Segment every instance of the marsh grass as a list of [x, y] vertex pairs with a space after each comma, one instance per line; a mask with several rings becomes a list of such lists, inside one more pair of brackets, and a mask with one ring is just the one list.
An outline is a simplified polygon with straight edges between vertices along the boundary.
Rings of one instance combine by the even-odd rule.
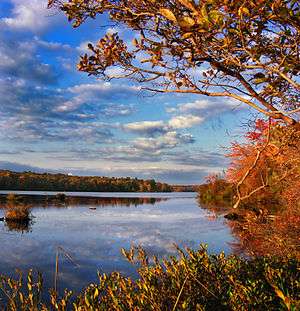
[[208, 255], [206, 247], [201, 246], [199, 250], [187, 249], [183, 251], [178, 248], [178, 256], [165, 259], [149, 258], [142, 248], [133, 248], [128, 251], [123, 250], [123, 254], [132, 264], [136, 264], [139, 276], [136, 280], [124, 276], [118, 272], [114, 272], [108, 275], [98, 273], [99, 282], [87, 285], [79, 295], [74, 295], [71, 291], [65, 290], [61, 296], [54, 290], [46, 290], [49, 294], [45, 297], [41, 276], [34, 277], [30, 270], [26, 280], [21, 277], [17, 280], [0, 275], [0, 297], [6, 300], [5, 304], [0, 305], [0, 310], [60, 310], [91, 311], [95, 310], [142, 311], [195, 310], [214, 310], [219, 311], [224, 310], [286, 310], [295, 311], [300, 309], [300, 263], [296, 258], [264, 257], [259, 257], [247, 260], [234, 255], [227, 256], [223, 253], [216, 255]]

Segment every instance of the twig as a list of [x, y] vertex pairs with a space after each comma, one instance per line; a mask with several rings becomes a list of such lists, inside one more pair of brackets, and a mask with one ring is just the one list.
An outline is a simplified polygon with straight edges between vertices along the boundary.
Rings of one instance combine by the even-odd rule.
[[188, 274], [185, 279], [183, 283], [179, 293], [177, 297], [176, 301], [172, 310], [175, 311], [180, 298], [183, 291], [185, 285], [189, 276], [189, 274]]
[[58, 290], [58, 285], [59, 267], [59, 252], [61, 252], [74, 266], [79, 267], [80, 265], [76, 263], [72, 257], [63, 247], [59, 246], [58, 245], [56, 252], [55, 269], [54, 285], [54, 289], [56, 293]]
[[58, 274], [59, 270], [58, 272], [59, 266], [58, 260], [59, 256], [59, 250], [57, 247], [56, 254], [55, 269], [54, 285], [54, 289], [57, 294], [58, 287], [57, 289], [58, 278]]

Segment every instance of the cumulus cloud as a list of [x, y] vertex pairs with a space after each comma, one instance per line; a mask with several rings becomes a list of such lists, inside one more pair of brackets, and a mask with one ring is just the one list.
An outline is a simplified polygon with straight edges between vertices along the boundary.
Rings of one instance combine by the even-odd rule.
[[67, 88], [67, 92], [73, 94], [72, 98], [62, 103], [56, 109], [57, 112], [68, 112], [73, 111], [77, 109], [81, 106], [87, 103], [91, 103], [95, 104], [107, 101], [117, 101], [126, 100], [130, 97], [137, 94], [138, 88], [126, 86], [115, 84], [108, 82], [98, 82], [96, 83], [80, 84]]
[[123, 127], [125, 130], [137, 133], [146, 134], [150, 136], [151, 136], [158, 133], [163, 133], [167, 131], [168, 129], [166, 125], [163, 121], [140, 121], [138, 122], [134, 122], [123, 125]]
[[52, 118], [43, 118], [36, 116], [21, 116], [19, 115], [0, 120], [0, 136], [3, 139], [11, 139], [11, 140], [24, 142], [29, 141], [36, 142], [40, 141], [57, 142], [68, 142], [66, 141], [81, 143], [99, 143], [109, 141], [114, 137], [107, 125], [99, 122], [91, 123], [76, 121], [59, 121]]
[[206, 118], [219, 115], [223, 113], [241, 109], [238, 102], [233, 99], [217, 99], [219, 100], [213, 99], [207, 100], [206, 98], [201, 100], [197, 100], [193, 102], [189, 102], [181, 104], [179, 104], [175, 107], [170, 107], [165, 110], [170, 113], [182, 113], [200, 117], [202, 118], [202, 122]]
[[133, 146], [137, 149], [150, 152], [158, 153], [165, 149], [175, 148], [177, 146], [182, 143], [185, 144], [194, 142], [194, 139], [192, 135], [188, 134], [181, 134], [174, 131], [171, 131], [161, 136], [153, 138], [154, 137], [146, 138], [137, 138], [137, 139], [133, 141]]
[[[35, 33], [44, 31], [50, 24], [54, 22], [53, 18], [50, 20], [50, 12], [47, 8], [47, 0], [11, 0], [13, 7], [10, 17], [5, 17], [0, 20], [1, 26], [5, 26], [14, 30], [23, 31], [30, 31]], [[57, 16], [54, 20], [57, 21]]]
[[0, 47], [0, 71], [2, 76], [5, 75], [11, 77], [22, 79], [30, 80], [40, 84], [53, 84], [57, 82], [58, 75], [50, 65], [41, 61], [36, 55], [36, 45], [31, 41], [22, 41], [14, 40], [11, 38], [3, 38], [0, 33], [0, 38], [2, 41]]
[[110, 104], [103, 108], [102, 112], [105, 116], [110, 117], [124, 116], [128, 116], [132, 114], [136, 111], [136, 109], [133, 105], [117, 104]]
[[201, 123], [204, 119], [200, 117], [191, 115], [182, 115], [171, 118], [169, 121], [141, 121], [124, 124], [122, 127], [124, 130], [132, 132], [149, 136], [154, 136], [157, 134], [172, 132], [173, 134], [173, 130], [190, 128]]
[[113, 137], [108, 124], [99, 121], [94, 114], [76, 112], [67, 114], [56, 113], [55, 108], [65, 101], [65, 95], [53, 89], [49, 89], [45, 87], [35, 87], [27, 84], [22, 80], [0, 79], [0, 95], [1, 99], [0, 112], [0, 137], [7, 139], [14, 139], [26, 141], [36, 141], [40, 140], [57, 141], [77, 141], [82, 139], [95, 142], [101, 142], [109, 140]]
[[[190, 128], [201, 123], [204, 119], [202, 117], [190, 115], [173, 116], [170, 120], [162, 121], [163, 120], [155, 121], [143, 121], [133, 122], [121, 125], [121, 128], [125, 131], [144, 136], [145, 137], [138, 137], [131, 142], [135, 154], [142, 154], [144, 158], [151, 158], [153, 162], [154, 157], [161, 157], [166, 151], [177, 147], [195, 143], [195, 139], [190, 133], [182, 133], [178, 131]], [[132, 157], [136, 159], [136, 156]]]
[[177, 129], [190, 128], [203, 122], [204, 118], [197, 116], [192, 115], [188, 114], [190, 115], [182, 115], [171, 118], [168, 124], [171, 128]]

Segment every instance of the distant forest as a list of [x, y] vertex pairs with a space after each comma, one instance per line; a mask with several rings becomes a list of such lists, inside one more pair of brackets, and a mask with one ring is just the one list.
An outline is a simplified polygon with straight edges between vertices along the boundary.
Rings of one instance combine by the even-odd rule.
[[0, 190], [7, 190], [42, 191], [71, 191], [94, 192], [161, 192], [184, 191], [191, 191], [191, 187], [179, 186], [172, 186], [165, 183], [156, 182], [155, 179], [145, 180], [127, 177], [124, 178], [89, 176], [73, 176], [62, 174], [57, 174], [25, 172], [20, 173], [4, 170], [0, 170]]

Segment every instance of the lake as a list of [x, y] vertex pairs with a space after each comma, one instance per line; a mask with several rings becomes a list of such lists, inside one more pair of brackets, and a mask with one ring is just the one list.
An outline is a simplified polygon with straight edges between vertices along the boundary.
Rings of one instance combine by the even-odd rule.
[[[97, 271], [108, 273], [117, 270], [127, 275], [136, 276], [135, 268], [124, 259], [120, 252], [121, 247], [128, 248], [132, 245], [141, 245], [150, 253], [161, 257], [176, 254], [175, 243], [182, 247], [186, 246], [196, 248], [202, 243], [209, 243], [209, 252], [219, 252], [223, 250], [227, 253], [232, 252], [231, 245], [235, 240], [223, 218], [213, 218], [209, 211], [199, 207], [196, 197], [196, 193], [66, 193], [73, 196], [64, 203], [48, 204], [32, 200], [32, 208], [33, 222], [27, 227], [19, 227], [0, 222], [0, 243], [1, 247], [0, 266], [0, 273], [13, 274], [16, 268], [26, 271], [30, 268], [43, 272], [46, 286], [53, 287], [56, 251], [59, 247], [59, 289], [67, 287], [77, 291], [89, 282], [97, 281]], [[56, 193], [34, 192], [27, 193], [15, 191], [15, 193], [26, 195], [53, 195]], [[64, 252], [71, 256], [73, 261], [64, 256]], [[0, 218], [5, 213], [0, 209]], [[2, 190], [0, 194], [6, 193]]]

